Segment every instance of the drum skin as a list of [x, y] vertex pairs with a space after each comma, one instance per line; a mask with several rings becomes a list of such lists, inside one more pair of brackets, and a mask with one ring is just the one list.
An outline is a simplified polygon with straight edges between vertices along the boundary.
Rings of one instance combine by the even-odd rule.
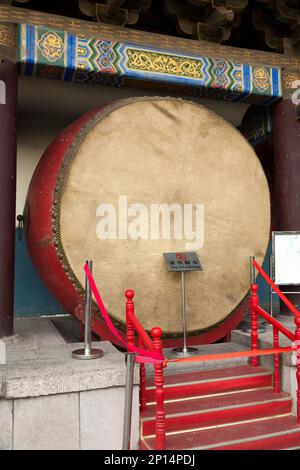
[[[163, 251], [187, 251], [182, 243], [163, 243], [154, 249], [150, 242], [139, 252], [139, 245], [125, 245], [124, 241], [94, 240], [98, 248], [86, 245], [80, 226], [94, 217], [96, 201], [89, 202], [96, 193], [97, 203], [116, 202], [115, 196], [130, 193], [128, 200], [141, 203], [151, 201], [156, 190], [152, 193], [147, 181], [158, 173], [151, 165], [159, 165], [162, 158], [170, 158], [170, 162], [162, 163], [161, 172], [164, 176], [170, 164], [170, 179], [178, 177], [177, 160], [172, 163], [172, 156], [155, 148], [154, 133], [162, 134], [156, 143], [163, 147], [167, 132], [171, 132], [176, 156], [180, 135], [186, 146], [185, 164], [188, 168], [186, 180], [171, 198], [152, 202], [169, 203], [203, 202], [196, 197], [204, 197], [209, 236], [214, 253], [211, 258], [204, 249], [197, 252], [204, 266], [204, 273], [187, 273], [187, 291], [192, 327], [188, 324], [189, 344], [201, 344], [214, 342], [222, 338], [240, 322], [247, 309], [249, 255], [255, 255], [259, 262], [263, 261], [269, 237], [270, 209], [268, 186], [258, 159], [244, 138], [228, 123], [210, 111], [191, 102], [176, 99], [147, 97], [118, 101], [85, 114], [63, 131], [48, 147], [35, 170], [28, 192], [25, 214], [27, 230], [26, 237], [28, 249], [34, 264], [47, 287], [66, 309], [82, 321], [84, 317], [83, 296], [84, 276], [82, 267], [84, 259], [93, 259], [96, 281], [112, 319], [120, 330], [124, 330], [125, 288], [132, 288], [136, 291], [137, 316], [148, 331], [154, 326], [163, 326], [165, 347], [181, 344], [180, 317], [180, 287], [178, 274], [167, 273], [162, 255]], [[217, 168], [212, 160], [213, 152], [205, 159], [201, 153], [201, 141], [207, 138], [204, 130], [199, 137], [199, 154], [203, 167], [196, 162], [197, 149], [191, 149], [190, 159], [195, 158], [189, 166], [188, 141], [180, 131], [180, 127], [187, 125], [187, 133], [198, 114], [202, 120], [216, 127], [216, 137], [220, 136], [220, 144], [215, 147], [216, 162], [222, 163], [222, 136], [228, 142], [232, 138], [233, 158], [240, 158], [234, 166], [228, 157], [224, 161], [225, 168]], [[142, 139], [149, 139], [151, 149], [141, 165], [134, 154], [133, 129], [138, 133], [142, 129]], [[117, 343], [94, 306], [92, 330], [103, 339]], [[192, 315], [198, 302], [202, 301], [202, 297], [207, 298], [207, 319]], [[241, 203], [232, 194], [236, 184], [248, 214], [236, 215], [234, 204], [239, 207]], [[145, 119], [137, 119], [132, 130], [128, 124], [127, 137], [122, 138], [122, 121], [125, 126], [127, 108], [130, 122], [145, 112]], [[132, 262], [132, 274], [128, 262], [133, 256], [142, 254], [147, 250], [145, 257], [145, 271], [139, 269], [139, 264]], [[223, 203], [224, 194], [229, 194], [228, 213], [221, 217], [216, 206]], [[157, 192], [162, 198], [170, 193], [169, 181], [157, 185]], [[207, 181], [210, 170], [212, 175], [206, 192], [198, 188], [203, 173]], [[219, 218], [212, 222], [212, 216], [206, 209], [214, 195], [216, 191], [215, 200], [212, 204]], [[168, 304], [174, 318], [168, 322], [165, 318]], [[92, 216], [85, 217], [85, 209], [93, 203]], [[124, 147], [128, 149], [128, 161], [123, 161]], [[73, 227], [77, 207], [82, 211]], [[249, 189], [243, 176], [249, 170]], [[107, 137], [110, 132], [113, 137], [113, 149]], [[97, 267], [103, 262], [104, 270], [98, 274]], [[224, 185], [232, 171], [232, 179], [228, 181], [228, 190]], [[214, 303], [218, 318], [213, 319]], [[157, 121], [151, 131], [151, 124], [155, 119], [157, 112]], [[224, 140], [224, 155], [229, 153]], [[195, 137], [191, 129], [190, 133], [195, 147]], [[97, 186], [103, 186], [104, 193], [99, 192]], [[109, 269], [109, 259], [116, 267]], [[247, 191], [255, 195], [248, 200]], [[196, 199], [190, 201], [194, 190]], [[224, 307], [222, 312], [222, 295], [224, 295]], [[239, 187], [238, 177], [244, 180]], [[183, 116], [191, 120], [185, 124]], [[136, 181], [130, 176], [136, 172]], [[141, 141], [142, 158], [144, 148]], [[234, 258], [235, 249], [239, 255]], [[234, 269], [230, 265], [230, 255]], [[229, 236], [232, 230], [232, 243]], [[240, 241], [245, 247], [237, 245]], [[190, 188], [185, 192], [188, 183]], [[235, 170], [241, 164], [241, 169]]]

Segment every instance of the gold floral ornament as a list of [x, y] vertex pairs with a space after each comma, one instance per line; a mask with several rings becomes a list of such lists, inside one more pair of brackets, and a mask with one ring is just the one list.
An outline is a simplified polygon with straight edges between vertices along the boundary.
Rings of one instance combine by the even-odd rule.
[[15, 30], [9, 26], [3, 25], [1, 23], [0, 28], [0, 45], [6, 46], [9, 47], [15, 47], [16, 43], [16, 37]]
[[269, 74], [265, 68], [263, 67], [255, 67], [253, 71], [253, 82], [256, 88], [262, 93], [267, 91], [270, 86], [271, 82]]
[[47, 59], [52, 62], [57, 60], [61, 58], [64, 52], [64, 43], [62, 39], [59, 35], [54, 32], [47, 32], [43, 34], [38, 42], [38, 46], [43, 56]]
[[126, 53], [127, 55], [127, 61], [126, 65], [128, 69], [142, 70], [149, 72], [154, 72], [179, 76], [198, 78], [202, 79], [203, 75], [202, 68], [203, 64], [200, 60], [187, 57], [181, 57], [179, 56], [155, 53], [147, 51], [131, 49], [127, 49]]
[[300, 74], [296, 73], [285, 73], [283, 76], [283, 85], [285, 89], [289, 89], [293, 88], [293, 83], [296, 81], [300, 80]]

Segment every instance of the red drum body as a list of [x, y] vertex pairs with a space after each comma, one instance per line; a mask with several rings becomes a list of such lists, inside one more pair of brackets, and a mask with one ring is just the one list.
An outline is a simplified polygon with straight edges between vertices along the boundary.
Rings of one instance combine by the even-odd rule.
[[[56, 138], [43, 155], [34, 173], [28, 193], [25, 213], [27, 224], [27, 246], [34, 264], [45, 284], [65, 308], [82, 321], [84, 316], [84, 262], [88, 259], [93, 260], [95, 280], [113, 322], [122, 331], [125, 326], [125, 289], [135, 290], [136, 314], [147, 331], [156, 325], [163, 328], [165, 346], [181, 345], [180, 275], [167, 272], [163, 252], [196, 251], [203, 265], [204, 272], [187, 273], [186, 280], [188, 343], [195, 344], [215, 342], [224, 336], [241, 321], [247, 307], [245, 300], [249, 287], [249, 257], [253, 255], [262, 263], [267, 248], [270, 226], [270, 205], [267, 181], [254, 151], [235, 128], [214, 113], [192, 102], [176, 99], [147, 97], [118, 101], [86, 114], [68, 127]], [[186, 249], [188, 240], [171, 233], [171, 238], [152, 236], [150, 206], [166, 205], [181, 208], [190, 203], [193, 217], [198, 203], [203, 206], [204, 221], [203, 238], [194, 249]], [[94, 305], [92, 330], [104, 340], [115, 341]], [[139, 236], [132, 236], [133, 223], [138, 227], [137, 211], [141, 206], [146, 213], [147, 229], [139, 227]], [[105, 236], [98, 229], [104, 225], [105, 207], [112, 208], [109, 216], [116, 215], [115, 219], [107, 218], [108, 229]], [[121, 226], [120, 216], [121, 210], [126, 212], [127, 226]], [[175, 217], [169, 213], [171, 226]], [[126, 208], [120, 206], [126, 199]]]

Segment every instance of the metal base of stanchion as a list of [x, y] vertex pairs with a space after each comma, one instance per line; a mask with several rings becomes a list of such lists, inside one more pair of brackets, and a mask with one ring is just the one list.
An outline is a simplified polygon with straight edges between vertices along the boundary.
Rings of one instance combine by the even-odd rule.
[[[262, 326], [258, 326], [257, 331], [260, 334], [266, 333], [267, 330], [265, 326], [261, 325]], [[250, 325], [246, 327], [242, 330], [245, 331], [247, 333], [251, 333], [252, 330]]]
[[198, 348], [194, 347], [189, 347], [185, 348], [181, 347], [176, 347], [171, 350], [170, 353], [172, 356], [181, 357], [187, 357], [196, 355], [200, 352]]
[[84, 360], [95, 359], [101, 358], [103, 356], [103, 352], [102, 350], [93, 348], [88, 353], [83, 347], [82, 349], [78, 349], [73, 351], [72, 353], [72, 357], [76, 359]]

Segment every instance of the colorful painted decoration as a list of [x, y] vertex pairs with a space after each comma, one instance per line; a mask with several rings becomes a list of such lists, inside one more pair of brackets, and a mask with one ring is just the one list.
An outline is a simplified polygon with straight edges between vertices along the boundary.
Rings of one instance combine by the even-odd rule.
[[281, 73], [279, 67], [258, 66], [236, 63], [224, 60], [157, 49], [136, 44], [114, 41], [82, 34], [75, 35], [66, 31], [52, 30], [48, 28], [26, 24], [21, 24], [19, 28], [19, 60], [21, 73], [40, 77], [77, 82], [98, 83], [117, 87], [135, 85], [138, 80], [142, 87], [151, 82], [154, 88], [165, 86], [172, 92], [172, 87], [178, 94], [178, 85], [182, 94], [189, 94], [195, 96], [204, 96], [231, 101], [248, 101], [261, 104], [268, 104], [282, 96], [281, 85]]

